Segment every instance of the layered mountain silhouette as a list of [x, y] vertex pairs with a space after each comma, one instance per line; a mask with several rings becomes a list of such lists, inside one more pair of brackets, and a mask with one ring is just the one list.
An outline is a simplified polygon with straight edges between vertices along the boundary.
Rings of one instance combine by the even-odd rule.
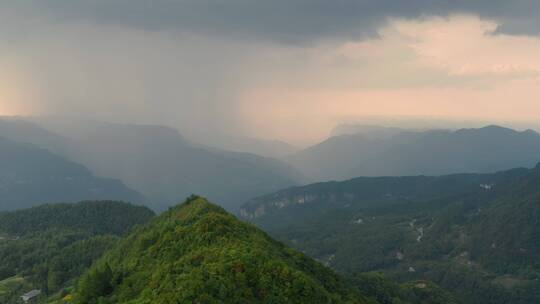
[[97, 177], [83, 166], [69, 161], [60, 156], [30, 144], [19, 143], [0, 137], [0, 190], [0, 210], [7, 210], [24, 208], [47, 202], [74, 202], [82, 200], [94, 200], [101, 199], [124, 200], [140, 203], [145, 201], [143, 196], [127, 187], [118, 180]]
[[473, 173], [486, 173], [518, 167], [532, 167], [539, 161], [540, 149], [540, 134], [530, 130], [521, 132], [497, 126], [489, 126], [478, 129], [414, 131], [394, 129], [368, 129], [363, 132], [332, 137], [317, 145], [313, 146], [287, 158], [290, 163], [315, 180], [347, 179], [359, 176], [439, 175], [468, 172]]
[[148, 204], [155, 209], [163, 210], [170, 205], [193, 193], [205, 193], [208, 197], [219, 201], [230, 210], [238, 210], [238, 203], [252, 197], [301, 183], [304, 177], [289, 165], [278, 160], [247, 153], [234, 152], [204, 147], [183, 138], [178, 131], [168, 127], [147, 125], [116, 124], [92, 121], [40, 119], [34, 118], [35, 123], [19, 119], [8, 119], [0, 120], [0, 134], [15, 141], [31, 143], [49, 150], [69, 160], [83, 165], [97, 176], [118, 179], [130, 187], [138, 191], [148, 198]]

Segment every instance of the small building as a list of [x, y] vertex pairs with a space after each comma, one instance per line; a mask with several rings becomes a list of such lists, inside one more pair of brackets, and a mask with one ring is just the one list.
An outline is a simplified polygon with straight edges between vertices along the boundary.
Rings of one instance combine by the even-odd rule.
[[488, 191], [493, 189], [493, 185], [491, 184], [482, 184], [479, 186], [483, 189]]
[[21, 296], [21, 299], [26, 303], [30, 301], [35, 298], [41, 294], [41, 291], [39, 290], [33, 290]]

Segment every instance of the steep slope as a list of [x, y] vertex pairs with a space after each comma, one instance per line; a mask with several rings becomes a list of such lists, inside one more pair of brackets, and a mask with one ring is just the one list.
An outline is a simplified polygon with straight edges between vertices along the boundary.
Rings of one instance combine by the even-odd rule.
[[116, 180], [101, 178], [95, 176], [83, 166], [69, 161], [48, 151], [29, 144], [18, 143], [4, 138], [0, 138], [0, 187], [0, 210], [5, 210], [25, 208], [45, 202], [73, 202], [83, 200], [97, 200], [101, 199], [124, 200], [136, 202], [143, 202], [144, 198], [136, 192], [128, 188]]
[[29, 209], [0, 213], [0, 281], [11, 282], [0, 294], [0, 304], [20, 303], [20, 295], [35, 288], [40, 289], [45, 297], [55, 293], [65, 287], [71, 285], [73, 280], [91, 265], [93, 261], [102, 255], [104, 251], [110, 247], [117, 241], [118, 237], [130, 230], [133, 226], [143, 224], [150, 220], [155, 215], [149, 209], [120, 202], [108, 201], [93, 202], [89, 201], [73, 204], [55, 204], [43, 205]]
[[470, 174], [433, 177], [363, 178], [342, 182], [321, 183], [282, 191], [253, 200], [243, 208], [242, 214], [259, 225], [275, 237], [321, 261], [349, 277], [368, 271], [382, 271], [398, 281], [430, 280], [451, 291], [465, 303], [537, 303], [540, 299], [539, 264], [540, 246], [540, 166], [530, 170], [519, 169], [492, 174]]
[[460, 174], [441, 176], [369, 177], [362, 177], [340, 182], [332, 181], [285, 189], [274, 193], [251, 199], [242, 206], [240, 213], [244, 218], [256, 221], [267, 229], [274, 223], [281, 226], [298, 222], [303, 222], [314, 216], [334, 210], [378, 209], [396, 212], [413, 208], [428, 208], [435, 209], [451, 200], [473, 193], [481, 192], [487, 196], [493, 196], [494, 192], [485, 190], [496, 185], [507, 182], [528, 174], [528, 169], [516, 169], [493, 174]]
[[184, 139], [176, 130], [161, 126], [118, 124], [91, 122], [80, 125], [75, 122], [70, 124], [50, 128], [71, 139], [71, 148], [69, 152], [69, 158], [81, 163], [98, 175], [117, 178], [142, 193], [154, 203], [153, 208], [163, 209], [193, 193], [203, 193], [213, 200], [220, 201], [227, 209], [237, 211], [238, 203], [252, 197], [297, 184], [302, 177], [288, 165], [280, 161], [251, 154], [221, 151], [216, 149], [210, 150], [193, 144]]
[[470, 236], [466, 247], [470, 252], [471, 258], [480, 262], [499, 272], [507, 272], [537, 275], [536, 271], [540, 270], [540, 262], [538, 258], [540, 254], [540, 164], [527, 174], [516, 179], [505, 187], [505, 192], [487, 208], [481, 212], [475, 220], [467, 223], [467, 229]]
[[81, 279], [76, 297], [80, 303], [195, 303], [368, 303], [363, 298], [350, 289], [332, 272], [309, 258], [274, 241], [255, 227], [237, 220], [222, 209], [200, 198], [194, 197], [185, 203], [171, 209], [125, 238], [93, 266]]
[[358, 176], [369, 176], [435, 175], [459, 173], [463, 172], [486, 173], [518, 167], [532, 167], [537, 163], [540, 152], [540, 134], [533, 131], [518, 132], [513, 130], [496, 126], [490, 126], [479, 129], [464, 129], [455, 131], [435, 130], [422, 132], [418, 131], [380, 130], [367, 130], [357, 134], [336, 136], [287, 158], [289, 162], [308, 176], [319, 180], [346, 179]]
[[42, 128], [38, 125], [20, 118], [0, 117], [0, 137], [6, 138], [16, 142], [32, 144], [39, 147], [56, 153], [61, 155], [65, 155], [69, 148], [69, 141], [68, 139]]

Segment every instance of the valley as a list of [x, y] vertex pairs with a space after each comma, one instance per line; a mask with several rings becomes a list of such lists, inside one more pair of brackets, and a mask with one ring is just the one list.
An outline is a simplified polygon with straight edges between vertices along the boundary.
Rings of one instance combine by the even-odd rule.
[[540, 165], [534, 169], [518, 169], [491, 174], [454, 175], [435, 177], [362, 178], [341, 182], [322, 183], [289, 189], [251, 200], [242, 209], [242, 216], [257, 224], [278, 239], [325, 263], [346, 277], [352, 277], [367, 272], [380, 271], [396, 281], [425, 280], [431, 281], [450, 291], [464, 303], [535, 303], [538, 299], [539, 283], [537, 257], [539, 253], [537, 239], [540, 190], [535, 186], [540, 176]]
[[[151, 247], [169, 229], [178, 233], [185, 230], [190, 241], [179, 239], [171, 244], [171, 249], [202, 245], [199, 257], [237, 258], [241, 266], [272, 258], [260, 252], [237, 256], [235, 252], [244, 246], [242, 233], [252, 230], [202, 198], [194, 196], [181, 206], [171, 207], [174, 197], [187, 196], [188, 189], [223, 199], [222, 205], [245, 221], [252, 222], [276, 239], [316, 260], [300, 270], [282, 270], [286, 273], [300, 271], [309, 276], [317, 269], [343, 282], [339, 292], [332, 294], [328, 286], [309, 286], [309, 296], [332, 298], [334, 302], [373, 303], [422, 303], [502, 303], [532, 304], [540, 299], [540, 266], [536, 258], [540, 252], [537, 241], [540, 168], [519, 168], [490, 173], [397, 176], [363, 177], [295, 186], [308, 178], [284, 162], [245, 153], [224, 151], [192, 144], [181, 137], [177, 131], [164, 127], [94, 123], [89, 126], [68, 128], [62, 136], [32, 122], [20, 120], [0, 120], [0, 149], [4, 166], [1, 188], [5, 209], [14, 211], [0, 213], [0, 257], [5, 262], [0, 268], [0, 300], [15, 304], [23, 291], [40, 290], [38, 298], [56, 303], [103, 303], [109, 302], [179, 300], [174, 296], [152, 296], [142, 285], [132, 286], [140, 277], [126, 278], [129, 287], [123, 285], [123, 276], [133, 272], [146, 276], [176, 276], [164, 269], [152, 274], [152, 268], [133, 269], [122, 259], [133, 249], [133, 263], [164, 263], [167, 255], [174, 261], [188, 260], [187, 252], [160, 252], [161, 246], [155, 249]], [[363, 133], [328, 140], [355, 140], [355, 136], [368, 136], [370, 140], [391, 140], [403, 144], [425, 139], [441, 132], [453, 138], [449, 142], [478, 141], [487, 149], [497, 140], [517, 143], [508, 148], [511, 163], [527, 165], [536, 147], [537, 133], [515, 132], [497, 126], [475, 130], [415, 132], [399, 129], [371, 128]], [[245, 280], [229, 276], [226, 259], [200, 268], [181, 267], [180, 274], [190, 268], [186, 288], [193, 295], [181, 301], [196, 301], [198, 290], [221, 289], [220, 294], [208, 294], [207, 301], [215, 301], [221, 297], [266, 302], [270, 292], [253, 281], [266, 266], [259, 264]], [[170, 222], [169, 217], [184, 216], [193, 200], [210, 218], [226, 216], [229, 223], [188, 233], [199, 217]], [[146, 236], [145, 229], [130, 232], [131, 228], [148, 222], [161, 232]], [[209, 271], [221, 278], [212, 286], [196, 281]], [[220, 248], [208, 247], [202, 236], [217, 236], [212, 242], [226, 241]], [[300, 302], [315, 301], [300, 290], [289, 290]], [[149, 209], [120, 203], [113, 200], [128, 201], [158, 210], [158, 218]], [[527, 139], [530, 152], [513, 153]], [[85, 283], [93, 277], [107, 276], [107, 282]], [[246, 289], [239, 294], [228, 293], [235, 285]], [[88, 200], [77, 204], [41, 204], [51, 202], [75, 202]], [[105, 289], [84, 291], [102, 283]], [[283, 301], [283, 285], [275, 296]], [[136, 262], [137, 257], [152, 253], [144, 261]], [[406, 148], [402, 152], [410, 156], [418, 153]], [[37, 173], [34, 169], [42, 163], [49, 163]], [[462, 169], [471, 172], [480, 167], [470, 166]], [[500, 153], [491, 161], [500, 165]], [[287, 261], [286, 265], [297, 267], [299, 262]], [[115, 249], [124, 253], [113, 258]], [[76, 157], [84, 166], [69, 160]], [[240, 229], [229, 232], [227, 225]], [[477, 157], [472, 152], [470, 165]], [[98, 176], [115, 176], [117, 180]]]
[[[96, 121], [51, 120], [34, 118], [20, 119], [0, 118], [0, 140], [4, 137], [6, 141], [41, 149], [39, 153], [53, 155], [57, 160], [79, 166], [83, 170], [89, 171], [88, 175], [121, 181], [124, 188], [132, 189], [138, 196], [124, 194], [108, 193], [104, 186], [85, 186], [89, 188], [83, 190], [91, 193], [82, 193], [83, 189], [73, 189], [78, 195], [58, 194], [49, 198], [40, 193], [35, 195], [41, 195], [41, 202], [73, 202], [86, 199], [118, 199], [138, 203], [144, 203], [157, 211], [163, 211], [193, 193], [203, 193], [213, 200], [220, 201], [222, 205], [232, 212], [236, 212], [242, 202], [252, 197], [302, 183], [306, 178], [289, 165], [279, 160], [243, 152], [233, 152], [204, 146], [188, 141], [175, 129], [157, 125], [118, 124]], [[13, 159], [13, 154], [7, 154], [7, 147], [0, 146], [4, 161], [23, 166], [30, 172], [39, 165], [23, 159]], [[73, 188], [80, 173], [71, 173], [55, 180], [55, 187], [61, 186], [65, 189]], [[32, 202], [33, 197], [18, 197], [13, 203], [25, 203], [28, 207]], [[31, 181], [19, 179], [11, 182], [20, 188]], [[27, 184], [25, 194], [31, 196], [38, 190], [31, 190]], [[0, 174], [0, 191], [9, 184], [4, 185]], [[45, 188], [54, 188], [53, 186], [45, 187], [44, 180], [41, 185]], [[0, 210], [4, 209], [0, 201]]]

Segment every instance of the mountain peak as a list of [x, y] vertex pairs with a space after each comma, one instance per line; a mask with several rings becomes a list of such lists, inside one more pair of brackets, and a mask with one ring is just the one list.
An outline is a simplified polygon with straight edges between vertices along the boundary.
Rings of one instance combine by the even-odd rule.
[[[250, 224], [240, 221], [217, 206], [200, 197], [192, 196], [183, 204], [173, 207], [146, 225], [128, 235], [91, 268], [81, 280], [77, 296], [82, 303], [90, 303], [101, 297], [111, 303], [211, 303], [215, 302], [240, 303], [365, 303], [364, 298], [348, 287], [330, 270], [304, 255], [273, 240], [265, 233]], [[98, 290], [92, 287], [104, 284], [108, 287]], [[120, 278], [112, 281], [108, 278]]]
[[196, 218], [212, 212], [214, 213], [227, 214], [227, 212], [222, 208], [209, 202], [208, 200], [200, 196], [194, 195], [188, 197], [185, 202], [176, 206], [170, 208], [169, 211], [172, 215], [177, 217], [181, 219], [185, 219]]
[[488, 125], [483, 127], [478, 128], [462, 129], [455, 131], [458, 132], [463, 131], [476, 132], [480, 132], [499, 133], [503, 132], [510, 133], [517, 133], [517, 131], [513, 130], [513, 129], [493, 124], [492, 125]]
[[528, 129], [522, 132], [525, 134], [532, 135], [538, 135], [540, 134], [536, 131], [532, 129]]
[[539, 133], [531, 129], [523, 130], [525, 131], [520, 131], [510, 128], [502, 126], [496, 125], [490, 125], [477, 129], [467, 129], [473, 131], [477, 130], [496, 135], [502, 134], [513, 135], [523, 135], [536, 136], [540, 135]]
[[493, 125], [488, 125], [484, 127], [478, 129], [491, 130], [489, 129], [494, 130], [512, 130], [509, 128], [498, 125], [492, 124]]

